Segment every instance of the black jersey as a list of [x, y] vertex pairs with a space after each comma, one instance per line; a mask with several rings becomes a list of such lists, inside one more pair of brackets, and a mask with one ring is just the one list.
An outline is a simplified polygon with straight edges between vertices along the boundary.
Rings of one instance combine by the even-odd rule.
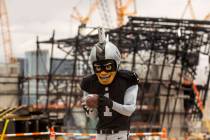
[[[112, 83], [108, 85], [104, 85], [100, 84], [95, 74], [88, 76], [84, 78], [83, 79], [81, 83], [81, 89], [89, 93], [90, 94], [94, 94], [103, 95], [108, 94], [109, 98], [114, 101], [121, 104], [124, 104], [124, 101], [125, 91], [131, 86], [138, 84], [138, 79], [135, 73], [134, 73], [130, 71], [123, 70], [119, 70], [116, 75], [115, 78]], [[129, 130], [130, 124], [130, 117], [121, 114], [111, 109], [106, 106], [100, 106], [98, 109], [98, 113], [99, 121], [97, 125], [97, 129], [112, 129], [125, 130]]]

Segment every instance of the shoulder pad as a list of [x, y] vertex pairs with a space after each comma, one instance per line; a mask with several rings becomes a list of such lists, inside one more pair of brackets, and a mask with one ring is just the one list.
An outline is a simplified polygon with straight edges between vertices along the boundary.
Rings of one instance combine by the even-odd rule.
[[89, 91], [91, 81], [95, 81], [93, 80], [95, 77], [94, 73], [93, 75], [89, 75], [83, 78], [80, 84], [81, 89], [85, 91]]
[[119, 75], [132, 83], [132, 85], [138, 84], [139, 83], [139, 79], [137, 74], [134, 72], [126, 70], [119, 70], [118, 73], [119, 71]]

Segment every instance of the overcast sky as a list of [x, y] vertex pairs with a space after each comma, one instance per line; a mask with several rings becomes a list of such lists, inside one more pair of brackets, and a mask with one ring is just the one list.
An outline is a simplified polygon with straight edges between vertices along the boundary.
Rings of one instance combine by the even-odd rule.
[[[55, 38], [65, 38], [75, 36], [79, 22], [71, 18], [70, 16], [73, 10], [72, 9], [73, 6], [77, 6], [78, 10], [80, 11], [81, 15], [86, 15], [90, 4], [92, 0], [5, 0], [9, 17], [13, 48], [14, 54], [18, 57], [24, 57], [24, 51], [35, 49], [36, 36], [39, 36], [40, 40], [50, 39], [48, 38], [52, 35], [53, 28], [56, 32]], [[180, 18], [183, 12], [187, 2], [187, 0], [136, 0], [136, 4], [137, 10], [139, 16], [156, 17], [176, 18]], [[197, 19], [203, 19], [210, 11], [210, 0], [192, 0], [192, 5], [196, 15]], [[101, 23], [99, 16], [99, 11], [97, 10], [92, 14], [90, 23], [87, 25], [92, 26], [96, 26]], [[114, 7], [113, 6], [113, 0], [108, 0], [110, 5], [109, 4], [111, 13], [110, 17], [114, 23], [116, 23]], [[184, 18], [191, 19], [189, 9], [186, 13]], [[3, 57], [3, 52], [2, 47], [0, 47], [0, 58], [2, 63]], [[130, 5], [130, 11], [133, 7], [133, 5]], [[1, 40], [0, 46], [2, 46], [2, 42]]]

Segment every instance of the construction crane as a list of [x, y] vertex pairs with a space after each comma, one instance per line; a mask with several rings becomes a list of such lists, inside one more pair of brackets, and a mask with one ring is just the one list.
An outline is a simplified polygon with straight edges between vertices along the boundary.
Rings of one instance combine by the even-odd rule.
[[210, 13], [208, 13], [204, 18], [204, 20], [209, 20], [210, 18]]
[[[188, 0], [183, 12], [181, 17], [182, 19], [185, 15], [188, 8], [189, 8], [191, 18], [194, 19], [196, 19], [196, 16], [192, 5], [192, 1], [190, 0]], [[209, 20], [210, 18], [210, 13], [208, 13], [204, 18], [204, 20]]]
[[82, 16], [75, 5], [73, 8], [73, 13], [71, 15], [72, 18], [80, 22], [82, 26], [83, 24], [85, 26], [90, 20], [90, 18], [92, 14], [96, 9], [99, 3], [99, 0], [95, 0], [91, 5], [89, 9], [89, 11], [88, 11], [86, 16]]
[[[134, 15], [138, 12], [136, 12], [136, 8], [135, 5], [136, 7], [134, 0], [127, 0], [123, 5], [122, 0], [115, 0], [115, 7], [117, 15], [117, 24], [119, 27], [123, 25], [124, 24], [124, 20], [125, 16]], [[134, 12], [132, 12], [128, 13], [127, 10], [129, 6], [132, 2], [134, 5]]]
[[0, 0], [0, 17], [1, 31], [3, 44], [5, 59], [5, 63], [15, 63], [16, 61], [15, 57], [13, 56], [12, 47], [11, 37], [9, 25], [8, 15], [7, 13], [6, 4], [4, 0]]
[[181, 16], [182, 19], [185, 15], [188, 8], [189, 8], [191, 18], [194, 19], [196, 19], [196, 17], [192, 4], [191, 0], [188, 0], [183, 12]]

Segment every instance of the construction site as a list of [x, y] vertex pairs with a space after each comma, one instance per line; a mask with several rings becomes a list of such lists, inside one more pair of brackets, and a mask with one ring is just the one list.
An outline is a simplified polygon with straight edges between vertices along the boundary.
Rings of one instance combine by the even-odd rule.
[[[4, 55], [5, 62], [0, 64], [0, 140], [95, 140], [96, 128], [97, 120], [92, 120], [86, 116], [81, 103], [84, 94], [80, 87], [80, 84], [83, 77], [92, 73], [89, 58], [90, 52], [93, 46], [99, 41], [98, 36], [98, 27], [103, 27], [110, 41], [117, 46], [121, 54], [121, 60], [120, 69], [124, 69], [132, 71], [138, 75], [139, 79], [138, 85], [140, 90], [138, 92], [135, 112], [132, 115], [130, 122], [130, 140], [210, 140], [210, 134], [210, 97], [209, 93], [210, 71], [210, 14], [207, 13], [203, 20], [197, 20], [192, 5], [193, 0], [186, 0], [182, 15], [179, 19], [171, 18], [144, 17], [136, 13], [137, 6], [135, 0], [113, 0], [115, 11], [117, 18], [115, 27], [110, 20], [111, 10], [109, 9], [110, 3], [106, 0], [90, 0], [91, 5], [86, 7], [88, 12], [85, 16], [82, 16], [78, 5], [73, 7], [71, 17], [75, 21], [79, 22], [79, 26], [75, 29], [77, 34], [73, 37], [55, 39], [56, 29], [51, 32], [48, 39], [43, 39], [42, 36], [37, 36], [34, 40], [36, 48], [33, 50], [25, 52], [25, 58], [19, 58], [14, 55], [14, 50], [11, 44], [12, 32], [10, 32], [7, 10], [5, 0], [0, 0], [0, 12], [1, 32]], [[89, 25], [92, 13], [99, 11], [103, 21], [103, 25], [93, 26]], [[188, 11], [191, 15], [191, 19], [183, 18]]]

